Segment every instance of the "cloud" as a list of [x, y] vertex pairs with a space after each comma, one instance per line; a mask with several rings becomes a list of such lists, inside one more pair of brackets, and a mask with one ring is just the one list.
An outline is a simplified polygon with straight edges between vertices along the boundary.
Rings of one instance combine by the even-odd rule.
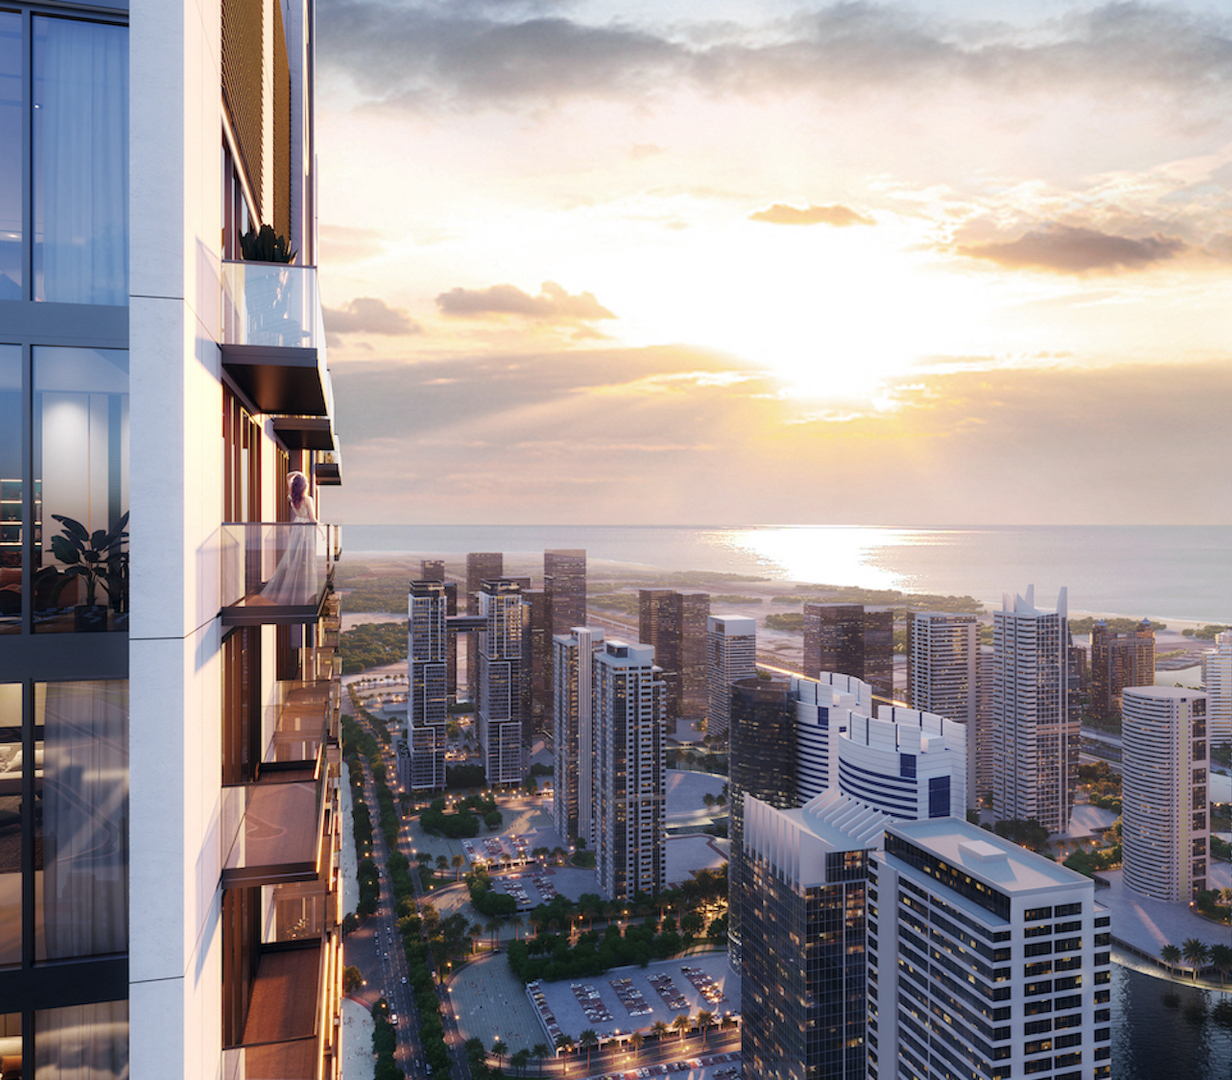
[[843, 205], [815, 206], [810, 205], [801, 210], [786, 204], [775, 204], [768, 209], [750, 214], [750, 220], [774, 224], [793, 225], [804, 225], [825, 224], [838, 227], [844, 227], [854, 225], [874, 225], [872, 220]]
[[408, 335], [422, 332], [422, 327], [414, 321], [404, 309], [392, 308], [379, 298], [358, 297], [341, 309], [325, 308], [323, 313], [327, 332], [332, 335], [359, 333], [387, 335]]
[[382, 252], [381, 233], [376, 230], [322, 224], [319, 233], [322, 261], [331, 263], [344, 262], [352, 262], [378, 255]]
[[544, 281], [539, 296], [533, 296], [510, 284], [502, 284], [475, 290], [456, 287], [436, 297], [436, 303], [443, 314], [466, 318], [482, 318], [490, 316], [515, 315], [542, 321], [571, 323], [616, 318], [614, 314], [600, 304], [592, 293], [585, 291], [572, 296], [559, 284]]
[[973, 258], [987, 260], [1009, 269], [1033, 269], [1065, 274], [1081, 274], [1122, 270], [1138, 270], [1176, 257], [1188, 248], [1183, 240], [1158, 234], [1140, 240], [1079, 227], [1050, 225], [1026, 233], [1015, 240], [958, 246], [959, 253]]

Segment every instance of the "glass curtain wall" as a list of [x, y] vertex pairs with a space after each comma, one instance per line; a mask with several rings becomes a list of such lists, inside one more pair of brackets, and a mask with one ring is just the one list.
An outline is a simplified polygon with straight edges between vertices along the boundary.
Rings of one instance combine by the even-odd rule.
[[[22, 611], [22, 549], [23, 465], [21, 447], [22, 403], [21, 348], [15, 345], [0, 345], [0, 634], [20, 631]], [[4, 137], [0, 131], [0, 146]]]
[[0, 147], [7, 148], [0, 155], [0, 300], [22, 300], [22, 249], [23, 227], [22, 198], [22, 155], [15, 151], [22, 146], [22, 82], [21, 15], [14, 12], [0, 12]]

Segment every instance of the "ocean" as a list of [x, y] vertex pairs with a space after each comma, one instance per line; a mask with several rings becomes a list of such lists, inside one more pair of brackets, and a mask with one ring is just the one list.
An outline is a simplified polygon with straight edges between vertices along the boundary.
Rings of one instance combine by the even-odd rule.
[[618, 526], [354, 525], [344, 526], [345, 550], [356, 555], [381, 551], [455, 557], [480, 550], [535, 557], [546, 548], [585, 548], [592, 565], [605, 562], [670, 570], [707, 570], [766, 576], [800, 582], [970, 596], [998, 607], [1005, 592], [1020, 593], [1034, 583], [1039, 607], [1051, 608], [1062, 585], [1068, 588], [1069, 611], [1232, 625], [1232, 526], [1061, 526], [925, 527], [759, 525], [742, 527]]

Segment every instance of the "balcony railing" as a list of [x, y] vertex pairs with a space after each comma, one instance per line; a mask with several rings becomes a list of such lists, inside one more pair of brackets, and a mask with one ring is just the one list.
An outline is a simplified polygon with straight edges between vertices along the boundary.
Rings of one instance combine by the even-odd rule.
[[260, 413], [305, 416], [334, 416], [332, 385], [327, 371], [324, 328], [315, 267], [242, 261], [222, 263], [223, 365]]
[[221, 525], [221, 604], [223, 624], [229, 626], [314, 623], [319, 617], [336, 562], [341, 554], [340, 526], [308, 522], [246, 522]]
[[327, 677], [316, 681], [291, 683], [283, 704], [271, 707], [271, 715], [265, 727], [267, 741], [263, 756], [264, 762], [314, 762], [322, 744], [331, 738], [337, 727], [339, 686]]

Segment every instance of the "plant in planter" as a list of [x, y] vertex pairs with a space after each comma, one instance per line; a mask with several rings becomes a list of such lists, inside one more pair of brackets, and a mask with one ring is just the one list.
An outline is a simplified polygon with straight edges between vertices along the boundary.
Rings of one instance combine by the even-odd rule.
[[107, 605], [97, 603], [98, 587], [102, 587], [112, 604], [121, 610], [126, 600], [127, 575], [122, 571], [127, 555], [122, 549], [128, 534], [125, 530], [129, 517], [127, 511], [111, 531], [97, 530], [91, 534], [81, 523], [65, 515], [53, 514], [53, 518], [61, 523], [64, 534], [52, 537], [52, 549], [56, 559], [67, 567], [64, 578], [83, 577], [86, 585], [86, 600], [84, 605], [78, 605], [74, 612], [75, 628], [80, 631], [105, 630], [107, 625]]
[[276, 263], [292, 263], [298, 254], [297, 250], [292, 250], [286, 237], [275, 232], [271, 225], [265, 224], [258, 230], [251, 228], [240, 237], [241, 252], [245, 261], [254, 261]]

